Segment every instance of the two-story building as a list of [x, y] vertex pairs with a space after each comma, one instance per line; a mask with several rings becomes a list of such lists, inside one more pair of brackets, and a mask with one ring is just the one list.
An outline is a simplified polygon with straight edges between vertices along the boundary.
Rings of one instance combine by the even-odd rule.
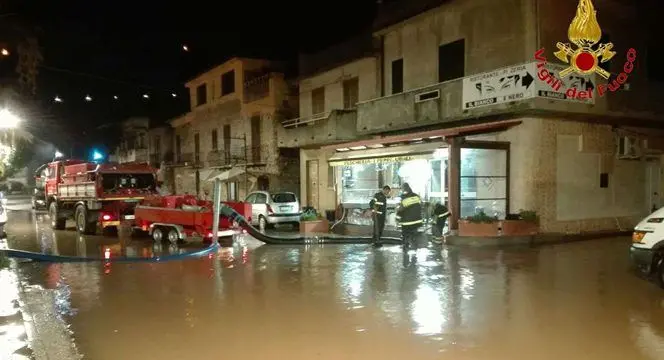
[[[303, 181], [302, 194], [313, 191], [303, 187], [332, 188], [317, 200], [320, 207], [329, 208], [339, 204], [351, 209], [345, 221], [356, 225], [371, 223], [361, 214], [374, 192], [384, 185], [396, 187], [407, 181], [427, 202], [447, 202], [452, 212], [450, 227], [457, 230], [458, 220], [482, 211], [500, 218], [523, 209], [539, 213], [541, 232], [578, 232], [627, 229], [650, 211], [661, 190], [661, 159], [664, 104], [657, 99], [663, 88], [648, 72], [646, 32], [634, 6], [616, 0], [594, 0], [602, 35], [597, 45], [613, 42], [613, 59], [599, 64], [598, 74], [559, 73], [569, 66], [555, 56], [557, 42], [569, 43], [568, 29], [577, 12], [578, 1], [518, 0], [493, 1], [479, 0], [414, 0], [384, 2], [375, 21], [373, 39], [380, 44], [373, 57], [379, 66], [364, 68], [358, 78], [376, 76], [375, 98], [360, 98], [341, 132], [338, 119], [328, 116], [305, 128], [299, 118], [283, 130], [284, 146], [293, 146], [294, 138], [312, 140], [304, 146], [301, 174], [317, 181]], [[311, 98], [323, 99], [315, 112], [326, 113], [334, 109], [328, 95], [338, 82], [319, 80], [326, 85], [324, 95], [312, 81]], [[601, 72], [623, 82], [616, 91], [609, 91]], [[636, 49], [635, 70], [626, 79], [622, 74], [633, 58], [630, 48]], [[307, 116], [307, 106], [306, 86], [301, 86], [301, 112]], [[338, 79], [343, 65], [327, 71], [331, 79]], [[547, 72], [562, 80], [559, 87], [546, 76]], [[547, 57], [546, 72], [537, 66], [543, 56]], [[306, 168], [310, 160], [317, 160], [316, 169]], [[586, 91], [585, 96], [576, 96], [568, 90]], [[336, 179], [321, 185], [320, 177]], [[581, 22], [593, 22], [590, 12], [580, 12], [590, 16]], [[387, 223], [394, 224], [393, 213]]]
[[143, 117], [133, 117], [125, 120], [120, 124], [121, 130], [121, 134], [120, 143], [109, 157], [110, 161], [119, 163], [136, 162], [149, 162], [148, 151], [148, 131], [150, 123], [149, 118]]
[[222, 199], [241, 200], [252, 190], [279, 190], [299, 192], [299, 180], [297, 176], [299, 167], [297, 152], [278, 149], [276, 139], [277, 128], [285, 112], [297, 102], [278, 63], [258, 59], [234, 58], [190, 80], [186, 85], [190, 92], [191, 111], [180, 117], [170, 121], [174, 134], [173, 147], [174, 153], [173, 172], [175, 193], [202, 194], [206, 192], [211, 196], [212, 178], [219, 177], [226, 183]]

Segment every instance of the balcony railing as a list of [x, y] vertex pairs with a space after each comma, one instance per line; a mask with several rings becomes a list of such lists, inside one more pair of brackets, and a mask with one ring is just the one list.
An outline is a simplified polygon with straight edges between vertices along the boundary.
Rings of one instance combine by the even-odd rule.
[[180, 154], [176, 154], [175, 161], [176, 163], [181, 165], [184, 164], [189, 163], [193, 163], [194, 158], [194, 154], [192, 153], [178, 153]]
[[243, 99], [244, 103], [252, 102], [269, 96], [270, 90], [270, 73], [267, 73], [254, 77], [244, 83], [243, 90]]
[[269, 144], [262, 144], [257, 146], [249, 146], [245, 147], [241, 146], [235, 147], [228, 150], [215, 150], [208, 152], [207, 161], [209, 166], [216, 167], [230, 166], [240, 164], [260, 164], [265, 163], [272, 158], [274, 152], [270, 150]]
[[330, 112], [315, 116], [293, 119], [282, 122], [283, 126], [278, 128], [277, 138], [279, 147], [285, 147], [289, 148], [313, 145], [321, 145], [341, 141], [351, 140], [357, 137], [357, 114], [355, 110], [334, 110]]

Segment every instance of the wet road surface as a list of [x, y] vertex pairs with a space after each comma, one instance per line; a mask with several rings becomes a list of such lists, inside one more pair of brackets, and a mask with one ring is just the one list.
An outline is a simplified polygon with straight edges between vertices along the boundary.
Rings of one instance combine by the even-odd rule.
[[[664, 291], [629, 272], [627, 253], [629, 239], [619, 238], [543, 247], [511, 250], [438, 248], [422, 249], [404, 255], [397, 246], [375, 250], [364, 245], [338, 246], [264, 246], [250, 238], [242, 238], [231, 248], [222, 248], [216, 254], [200, 259], [154, 264], [17, 264], [18, 275], [25, 287], [26, 303], [33, 301], [47, 322], [59, 323], [58, 337], [67, 332], [76, 346], [62, 350], [60, 357], [50, 355], [49, 359], [71, 358], [74, 351], [88, 359], [216, 359], [242, 357], [248, 359], [555, 359], [664, 359]], [[77, 236], [74, 231], [51, 231], [45, 218], [27, 212], [11, 212], [7, 243], [15, 248], [66, 255], [99, 256], [109, 247], [114, 255], [149, 256], [153, 253], [184, 251], [166, 246], [155, 248], [149, 239], [131, 239], [127, 237]]]

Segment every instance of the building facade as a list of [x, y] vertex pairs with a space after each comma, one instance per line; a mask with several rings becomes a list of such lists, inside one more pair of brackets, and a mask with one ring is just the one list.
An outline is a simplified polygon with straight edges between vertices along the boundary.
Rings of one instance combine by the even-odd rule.
[[[459, 220], [482, 212], [501, 218], [521, 210], [537, 211], [542, 232], [579, 232], [629, 229], [657, 203], [662, 189], [661, 164], [664, 105], [655, 99], [663, 87], [649, 75], [646, 56], [637, 55], [635, 69], [624, 83], [612, 91], [607, 86], [623, 72], [633, 53], [627, 54], [630, 47], [645, 55], [650, 45], [636, 9], [616, 0], [594, 0], [603, 36], [598, 43], [614, 43], [615, 57], [599, 66], [611, 75], [610, 82], [598, 75], [565, 75], [557, 88], [538, 66], [545, 55], [547, 73], [557, 74], [568, 66], [554, 56], [557, 42], [568, 42], [568, 27], [577, 12], [578, 1], [510, 0], [497, 2], [480, 0], [420, 1], [386, 1], [376, 20], [373, 38], [379, 49], [374, 55], [378, 66], [362, 68], [359, 78], [375, 76], [375, 97], [359, 99], [341, 132], [338, 119], [330, 116], [312, 126], [283, 129], [285, 146], [296, 146], [291, 138], [312, 139], [301, 148], [301, 175], [319, 181], [303, 181], [301, 192], [308, 194], [310, 185], [328, 191], [316, 200], [320, 208], [333, 208], [341, 204], [347, 211], [346, 222], [351, 225], [371, 224], [364, 214], [373, 193], [385, 184], [397, 187], [407, 181], [428, 203], [445, 202], [451, 209], [450, 229], [457, 230]], [[306, 95], [300, 98], [302, 113], [309, 107]], [[586, 93], [581, 96], [565, 91], [572, 88]], [[395, 225], [393, 213], [388, 216], [388, 225]], [[306, 168], [313, 158], [318, 169]], [[300, 132], [290, 138], [287, 131]]]
[[[279, 68], [279, 64], [264, 60], [240, 58], [234, 58], [196, 77], [185, 85], [190, 90], [191, 111], [178, 118], [172, 120], [174, 161], [169, 166], [173, 174], [174, 183], [173, 190], [179, 194], [194, 194], [211, 196], [212, 178], [221, 176], [225, 183], [222, 200], [243, 200], [248, 192], [261, 189], [299, 192], [299, 180], [296, 175], [299, 168], [299, 159], [296, 152], [287, 150], [280, 151], [277, 146], [276, 136], [277, 128], [289, 110], [296, 111], [297, 100]], [[230, 169], [236, 169], [229, 178]]]
[[134, 162], [149, 162], [148, 143], [148, 132], [150, 124], [149, 118], [141, 117], [134, 117], [124, 120], [121, 124], [121, 134], [120, 143], [109, 157], [109, 161], [121, 163]]

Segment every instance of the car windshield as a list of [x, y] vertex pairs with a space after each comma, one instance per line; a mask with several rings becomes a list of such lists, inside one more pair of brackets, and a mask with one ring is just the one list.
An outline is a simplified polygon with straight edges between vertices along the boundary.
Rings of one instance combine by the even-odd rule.
[[294, 193], [277, 193], [276, 194], [272, 194], [272, 201], [275, 203], [290, 203], [295, 202], [297, 201]]
[[151, 174], [112, 174], [106, 173], [102, 175], [102, 183], [104, 190], [108, 191], [126, 189], [155, 189], [155, 177]]

